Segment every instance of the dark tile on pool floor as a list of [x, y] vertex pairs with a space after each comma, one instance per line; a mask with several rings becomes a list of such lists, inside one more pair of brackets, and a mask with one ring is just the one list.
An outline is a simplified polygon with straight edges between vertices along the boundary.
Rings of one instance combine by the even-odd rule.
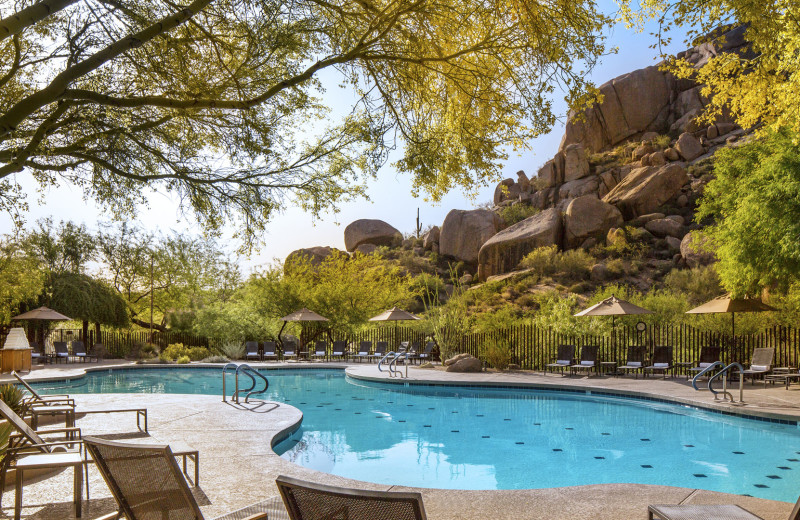
[[789, 467], [783, 466], [779, 466], [776, 468], [783, 470], [790, 470], [793, 468]]
[[524, 445], [524, 442], [520, 441], [518, 441], [514, 444], [520, 445]]
[[428, 428], [432, 427], [430, 426], [432, 425], [423, 425], [423, 427]]
[[765, 477], [772, 479], [780, 479], [783, 478], [777, 475], [768, 475]]
[[451, 430], [451, 433], [459, 433], [459, 430]]
[[755, 484], [754, 486], [758, 488], [769, 488], [769, 486], [762, 484]]
[[489, 438], [491, 437], [487, 435], [485, 435], [483, 436], [481, 437], [485, 439], [487, 438]]
[[641, 438], [643, 439], [639, 439], [644, 442], [648, 442], [651, 440], [648, 438]]
[[744, 454], [745, 454], [745, 452], [739, 451], [734, 451], [731, 453], [739, 455]]
[[643, 468], [650, 469], [654, 468], [653, 467], [652, 465], [645, 464], [640, 466]]
[[691, 448], [695, 447], [694, 445], [686, 444], [688, 445], [684, 445], [684, 447]]
[[785, 460], [792, 462], [796, 462], [800, 461], [800, 459], [792, 458], [790, 458]]
[[554, 449], [551, 451], [557, 452], [561, 452], [564, 450], [557, 448], [555, 449]]
[[570, 427], [565, 427], [565, 430], [574, 430], [574, 428]]
[[701, 478], [707, 478], [707, 475], [700, 473], [698, 474], [694, 474], [694, 477]]
[[602, 456], [595, 456], [594, 459], [600, 460], [604, 460], [606, 458]]

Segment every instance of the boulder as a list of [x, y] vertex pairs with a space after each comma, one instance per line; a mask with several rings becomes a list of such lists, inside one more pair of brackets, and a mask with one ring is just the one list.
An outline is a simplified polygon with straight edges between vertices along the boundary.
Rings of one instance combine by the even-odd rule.
[[563, 180], [567, 183], [587, 176], [590, 172], [590, 167], [583, 145], [579, 144], [573, 144], [568, 146], [563, 150], [564, 156], [564, 176]]
[[659, 134], [656, 132], [650, 131], [643, 134], [642, 133], [641, 140], [644, 141], [651, 141], [659, 137]]
[[372, 219], [359, 219], [349, 224], [344, 231], [345, 246], [347, 251], [352, 252], [360, 245], [366, 243], [380, 246], [384, 245], [389, 246], [395, 241], [397, 236], [402, 234], [395, 228], [382, 220]]
[[587, 238], [606, 235], [609, 229], [622, 226], [624, 222], [621, 212], [614, 206], [604, 202], [591, 195], [586, 195], [574, 199], [567, 208], [564, 218], [564, 248], [570, 249], [580, 246]]
[[679, 238], [683, 237], [683, 228], [682, 224], [674, 220], [667, 218], [652, 220], [645, 224], [645, 229], [654, 235], [662, 238], [668, 236]]
[[580, 248], [584, 250], [589, 251], [596, 246], [598, 242], [597, 238], [593, 237], [590, 237], [585, 240], [580, 244]]
[[518, 179], [517, 183], [519, 186], [522, 193], [526, 193], [529, 192], [530, 186], [530, 181], [524, 171], [521, 170], [517, 172]]
[[597, 176], [590, 177], [574, 180], [562, 184], [558, 192], [559, 200], [574, 198], [597, 192], [600, 182]]
[[636, 218], [636, 222], [641, 225], [645, 224], [650, 221], [660, 219], [666, 218], [665, 214], [661, 213], [651, 213], [649, 214], [642, 215]]
[[431, 250], [434, 244], [438, 244], [440, 235], [440, 230], [438, 226], [433, 226], [423, 237], [423, 247], [427, 250]]
[[465, 353], [461, 353], [461, 354], [454, 355], [453, 357], [449, 358], [443, 362], [444, 367], [445, 366], [450, 366], [463, 359], [465, 359], [471, 357], [473, 357], [469, 354]]
[[671, 236], [666, 236], [665, 240], [670, 250], [680, 250], [680, 246], [682, 241], [678, 238]]
[[307, 259], [312, 265], [316, 266], [322, 263], [328, 257], [335, 253], [346, 255], [346, 253], [340, 250], [326, 246], [316, 246], [318, 247], [304, 248], [293, 251], [286, 257], [284, 264], [284, 269], [289, 265], [299, 261], [303, 258]]
[[538, 179], [543, 186], [547, 188], [555, 186], [563, 182], [563, 178], [559, 177], [557, 169], [553, 160], [549, 160], [538, 170]]
[[482, 364], [481, 360], [470, 355], [466, 357], [462, 358], [447, 366], [446, 371], [449, 372], [469, 373], [478, 372], [482, 372]]
[[698, 125], [696, 121], [701, 112], [700, 110], [693, 110], [678, 118], [670, 127], [670, 133], [687, 132], [691, 132], [697, 130]]
[[678, 194], [683, 186], [689, 181], [685, 168], [677, 163], [671, 163], [660, 167], [652, 166], [634, 169], [616, 186], [604, 197], [603, 201], [617, 206], [627, 221], [640, 215], [651, 213], [657, 208]]
[[492, 211], [484, 209], [474, 210], [451, 210], [447, 215], [441, 228], [439, 240], [439, 253], [470, 263], [476, 262], [482, 245], [501, 228], [502, 222], [499, 216]]
[[648, 161], [649, 165], [654, 166], [661, 166], [667, 163], [666, 158], [664, 152], [660, 151], [652, 152], [648, 157]]
[[664, 155], [667, 160], [672, 161], [676, 161], [680, 160], [680, 156], [678, 152], [675, 148], [671, 147], [664, 150]]
[[471, 274], [467, 273], [465, 274], [459, 278], [459, 284], [463, 285], [467, 285], [472, 283], [473, 281], [473, 277]]
[[614, 175], [612, 171], [608, 171], [602, 172], [599, 176], [600, 179], [604, 184], [609, 191], [615, 187], [618, 182]]
[[620, 228], [613, 228], [608, 231], [606, 237], [606, 241], [607, 245], [614, 245], [618, 244], [623, 245], [627, 241], [626, 236], [624, 230]]
[[698, 139], [690, 132], [685, 132], [679, 136], [676, 146], [678, 152], [685, 161], [690, 161], [698, 157], [704, 153], [703, 147]]
[[[511, 178], [506, 178], [499, 183], [496, 188], [494, 193], [493, 202], [495, 206], [499, 205], [502, 201], [516, 198], [519, 194], [519, 188]], [[516, 192], [516, 195], [515, 195], [511, 192]], [[517, 189], [514, 189], [515, 185]]]
[[669, 104], [671, 91], [668, 76], [656, 65], [634, 71], [614, 79], [612, 83], [616, 94], [621, 106], [625, 120], [629, 128], [635, 132], [641, 132], [649, 129], [651, 124], [659, 115], [663, 108]]
[[644, 142], [642, 142], [638, 147], [634, 149], [632, 156], [633, 160], [639, 160], [648, 155], [654, 152], [655, 150], [651, 144]]
[[717, 260], [706, 235], [697, 231], [693, 231], [686, 234], [681, 241], [680, 248], [681, 254], [686, 263], [690, 267], [697, 267], [710, 264]]
[[558, 208], [550, 208], [530, 217], [507, 228], [493, 236], [482, 245], [478, 257], [478, 278], [483, 281], [490, 276], [507, 272], [516, 268], [522, 258], [535, 249], [539, 247], [554, 245], [561, 246], [562, 236], [562, 226], [560, 213]]
[[686, 223], [685, 219], [683, 216], [675, 214], [671, 214], [673, 215], [668, 215], [666, 218], [673, 220], [683, 225]]
[[595, 264], [591, 267], [590, 278], [592, 281], [599, 282], [605, 281], [608, 277], [608, 270], [605, 264], [599, 263]]
[[377, 250], [378, 246], [370, 243], [363, 243], [356, 248], [354, 252], [360, 253], [364, 255], [368, 255], [373, 253]]

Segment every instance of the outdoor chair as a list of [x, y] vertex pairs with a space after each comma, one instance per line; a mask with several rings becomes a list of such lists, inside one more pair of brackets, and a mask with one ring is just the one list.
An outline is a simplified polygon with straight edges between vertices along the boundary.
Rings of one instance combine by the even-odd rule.
[[355, 354], [354, 358], [359, 360], [359, 363], [363, 359], [370, 359], [370, 353], [372, 346], [372, 341], [361, 341], [359, 344], [359, 349], [357, 354]]
[[347, 342], [343, 341], [334, 341], [332, 346], [331, 359], [346, 359]]
[[[76, 517], [81, 517], [81, 504], [83, 477], [86, 472], [86, 460], [81, 453], [81, 437], [79, 428], [72, 427], [60, 429], [50, 429], [45, 432], [37, 432], [6, 404], [0, 400], [0, 416], [18, 432], [10, 435], [7, 449], [0, 465], [0, 483], [4, 483], [8, 470], [13, 468], [15, 472], [15, 503], [14, 520], [20, 520], [22, 504], [24, 471], [48, 469], [48, 470], [74, 468], [74, 504]], [[65, 434], [65, 440], [55, 441], [47, 441], [39, 434]], [[2, 501], [3, 486], [0, 486], [0, 505]], [[86, 491], [88, 500], [89, 492], [87, 474]]]
[[317, 341], [315, 345], [315, 350], [312, 356], [314, 358], [319, 358], [324, 361], [327, 356], [327, 343], [324, 341]]
[[[689, 367], [687, 374], [687, 380], [694, 374], [701, 372], [716, 362], [721, 360], [721, 347], [717, 346], [705, 346], [701, 348], [699, 360], [696, 367]], [[708, 374], [709, 377], [712, 374]]]
[[327, 485], [312, 483], [284, 476], [280, 476], [275, 480], [291, 520], [312, 520], [335, 519], [358, 520], [427, 520], [421, 494], [414, 492], [375, 491], [335, 487]]
[[57, 363], [59, 360], [63, 360], [66, 362], [70, 362], [70, 356], [68, 348], [66, 342], [54, 342], [53, 345], [55, 353], [54, 359]]
[[286, 358], [297, 358], [297, 348], [296, 343], [290, 341], [284, 344], [283, 349], [283, 359], [286, 360]]
[[544, 371], [545, 374], [550, 369], [558, 368], [561, 372], [563, 377], [565, 368], [569, 368], [573, 365], [575, 356], [575, 345], [562, 344], [557, 347], [557, 353], [555, 362], [547, 364]]
[[408, 352], [407, 358], [410, 362], [415, 363], [419, 358], [419, 343], [413, 342], [408, 349], [407, 354]]
[[276, 343], [273, 341], [267, 341], [263, 343], [263, 352], [262, 359], [266, 360], [267, 359], [273, 359], [277, 360], [278, 356], [276, 352]]
[[[657, 504], [648, 506], [648, 519], [653, 520], [657, 518], [661, 520], [697, 520], [720, 519], [751, 520], [763, 520], [762, 518], [737, 505], [732, 504], [714, 505], [697, 505], [693, 504], [671, 505], [667, 505]], [[798, 499], [787, 520], [800, 520], [800, 499]]]
[[617, 367], [617, 371], [623, 375], [632, 372], [634, 373], [636, 378], [638, 378], [639, 373], [643, 373], [644, 368], [645, 348], [644, 346], [629, 346], [627, 350], [626, 364]]
[[571, 374], [575, 374], [579, 371], [587, 370], [587, 376], [590, 376], [593, 369], [598, 374], [599, 361], [598, 363], [598, 356], [599, 346], [595, 345], [586, 345], [581, 348], [580, 361], [576, 364], [570, 365]]
[[774, 356], [775, 348], [755, 348], [754, 350], [749, 368], [742, 372], [745, 378], [751, 378], [751, 385], [754, 384], [755, 377], [762, 376], [762, 377], [771, 372]]
[[90, 362], [92, 358], [97, 362], [97, 357], [87, 353], [84, 342], [79, 340], [77, 340], [72, 342], [72, 346], [73, 354], [76, 358], [81, 360], [81, 362]]
[[261, 360], [261, 356], [259, 352], [259, 346], [258, 342], [254, 341], [247, 341], [245, 344], [245, 360], [248, 360], [254, 358], [257, 360]]
[[[204, 517], [175, 459], [175, 454], [168, 445], [154, 445], [132, 444], [103, 440], [93, 437], [85, 437], [84, 444], [109, 488], [119, 508], [117, 512], [106, 515], [96, 520], [115, 520], [123, 516], [127, 520], [141, 520], [157, 518], [204, 520]], [[240, 520], [264, 520], [279, 517], [276, 510], [265, 505], [257, 504], [247, 509], [251, 511], [259, 511], [246, 517], [242, 515]]]
[[38, 362], [44, 364], [46, 360], [46, 356], [40, 346], [38, 342], [30, 342], [29, 345], [31, 349], [31, 360], [32, 364]]
[[650, 366], [645, 367], [644, 372], [646, 376], [650, 372], [655, 373], [660, 371], [663, 375], [664, 379], [666, 379], [667, 373], [670, 372], [670, 377], [672, 376], [671, 372], [674, 368], [673, 363], [673, 348], [670, 346], [655, 346], [652, 362]]
[[376, 342], [375, 352], [370, 356], [377, 361], [383, 358], [386, 353], [387, 346], [388, 346], [387, 342], [383, 341]]
[[432, 356], [432, 352], [435, 346], [435, 342], [430, 341], [426, 343], [425, 349], [422, 352], [418, 354], [417, 358], [419, 359], [420, 363], [424, 360], [431, 360]]
[[25, 413], [32, 407], [37, 406], [68, 406], [74, 409], [76, 401], [67, 394], [54, 394], [42, 396], [14, 371], [11, 373], [30, 395], [23, 398], [22, 402]]

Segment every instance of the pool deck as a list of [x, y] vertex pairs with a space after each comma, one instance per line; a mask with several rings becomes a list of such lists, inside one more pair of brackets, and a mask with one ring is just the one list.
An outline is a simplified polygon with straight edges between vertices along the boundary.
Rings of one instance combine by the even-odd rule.
[[[609, 484], [547, 489], [500, 491], [463, 491], [409, 488], [361, 482], [302, 468], [275, 455], [270, 448], [272, 438], [294, 428], [303, 415], [298, 409], [281, 403], [259, 402], [238, 406], [214, 396], [146, 394], [77, 395], [78, 406], [86, 409], [148, 407], [150, 435], [138, 432], [133, 414], [87, 415], [77, 420], [84, 434], [149, 443], [186, 443], [200, 451], [200, 485], [195, 494], [207, 519], [211, 519], [241, 508], [276, 497], [275, 477], [282, 474], [327, 484], [369, 489], [415, 490], [422, 493], [429, 520], [537, 519], [582, 519], [613, 520], [646, 517], [647, 505], [657, 503], [690, 503], [697, 504], [736, 503], [769, 520], [787, 519], [793, 504], [694, 489], [634, 484]], [[603, 377], [563, 377], [559, 375], [524, 372], [461, 374], [410, 367], [407, 381], [483, 385], [568, 387], [577, 390], [600, 390], [631, 395], [660, 398], [764, 417], [800, 420], [800, 386], [795, 385], [786, 390], [781, 386], [746, 385], [744, 407], [716, 404], [707, 392], [695, 392], [683, 377], [665, 380]], [[72, 472], [68, 470], [51, 477], [25, 484], [23, 519], [72, 519], [71, 494]], [[83, 502], [85, 519], [93, 519], [114, 509], [114, 503], [97, 469], [90, 467], [91, 500]], [[37, 367], [28, 377], [61, 379], [81, 375], [84, 368], [97, 368], [96, 364]], [[346, 371], [353, 377], [372, 379], [389, 379], [372, 364], [349, 364]], [[4, 493], [0, 518], [13, 517], [14, 493], [12, 487]], [[285, 364], [267, 363], [269, 367], [283, 366], [344, 367], [344, 363]], [[104, 362], [101, 366], [113, 366], [121, 363]]]

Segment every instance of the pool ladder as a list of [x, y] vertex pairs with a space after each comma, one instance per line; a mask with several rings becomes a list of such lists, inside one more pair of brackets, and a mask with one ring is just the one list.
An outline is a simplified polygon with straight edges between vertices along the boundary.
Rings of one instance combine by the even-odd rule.
[[[726, 366], [714, 375], [709, 377], [707, 389], [714, 395], [715, 402], [718, 398], [721, 393], [724, 401], [730, 401], [731, 404], [740, 405], [744, 405], [743, 397], [744, 379], [744, 368], [740, 363], [734, 362]], [[717, 391], [712, 388], [714, 380], [727, 374], [734, 368], [739, 370], [739, 402], [735, 400], [732, 393], [727, 390], [727, 377], [722, 377], [722, 391]], [[697, 391], [703, 390], [696, 385], [699, 378], [719, 366], [723, 366], [722, 361], [716, 361], [698, 373], [692, 380], [692, 386]]]
[[[378, 363], [378, 370], [383, 372], [382, 365], [385, 361], [389, 360], [388, 366], [389, 376], [394, 377], [407, 378], [408, 363], [407, 363], [409, 352], [398, 352], [390, 351], [384, 355]], [[405, 374], [403, 374], [396, 366], [398, 360], [404, 359]]]
[[[246, 393], [245, 400], [246, 404], [252, 394], [257, 394], [266, 392], [269, 385], [267, 378], [246, 363], [239, 364], [233, 363], [227, 363], [222, 370], [222, 401], [226, 403], [226, 373], [229, 368], [235, 369], [235, 390], [230, 398], [239, 405], [239, 393]], [[247, 376], [251, 379], [251, 386], [246, 389], [239, 389], [239, 377], [240, 373]], [[265, 388], [256, 390], [257, 380], [262, 380]]]

